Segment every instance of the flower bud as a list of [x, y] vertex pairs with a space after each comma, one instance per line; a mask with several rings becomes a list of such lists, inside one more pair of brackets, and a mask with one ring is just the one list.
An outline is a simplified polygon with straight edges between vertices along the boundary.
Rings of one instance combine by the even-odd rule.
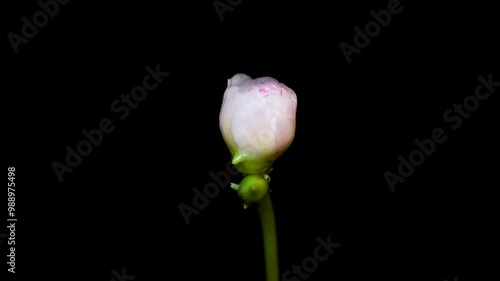
[[232, 156], [232, 162], [243, 175], [254, 174], [261, 174], [265, 179], [272, 169], [273, 162], [291, 145], [295, 134], [297, 97], [294, 91], [270, 76], [254, 79], [244, 74], [237, 74], [228, 80], [228, 85], [225, 91], [219, 118], [219, 125], [224, 140]]

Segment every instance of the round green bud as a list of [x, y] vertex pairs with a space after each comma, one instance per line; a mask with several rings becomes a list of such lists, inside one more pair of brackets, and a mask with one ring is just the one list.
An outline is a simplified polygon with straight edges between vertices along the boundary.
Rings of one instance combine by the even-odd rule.
[[245, 205], [247, 206], [253, 203], [257, 203], [265, 197], [268, 192], [269, 187], [268, 180], [262, 175], [249, 175], [245, 176], [239, 185], [238, 189], [238, 193], [240, 197], [244, 200]]

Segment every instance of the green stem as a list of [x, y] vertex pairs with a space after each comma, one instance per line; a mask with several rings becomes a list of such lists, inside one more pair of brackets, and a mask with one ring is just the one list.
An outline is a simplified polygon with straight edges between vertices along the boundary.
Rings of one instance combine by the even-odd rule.
[[279, 269], [277, 247], [277, 242], [275, 220], [273, 208], [269, 192], [259, 203], [258, 210], [261, 222], [261, 226], [263, 235], [264, 252], [265, 256], [266, 272], [266, 281], [279, 281]]

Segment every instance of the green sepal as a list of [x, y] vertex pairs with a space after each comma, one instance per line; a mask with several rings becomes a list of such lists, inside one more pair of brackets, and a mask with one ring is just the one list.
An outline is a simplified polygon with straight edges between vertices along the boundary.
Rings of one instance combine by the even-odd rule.
[[236, 168], [236, 169], [244, 175], [257, 174], [262, 174], [266, 175], [270, 173], [272, 169], [273, 161], [268, 161], [264, 159], [259, 158], [244, 154], [239, 151], [237, 151], [233, 154], [232, 163]]

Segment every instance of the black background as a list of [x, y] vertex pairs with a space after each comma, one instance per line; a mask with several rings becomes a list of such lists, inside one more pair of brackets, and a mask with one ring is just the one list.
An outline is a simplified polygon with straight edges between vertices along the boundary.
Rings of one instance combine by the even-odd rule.
[[[6, 35], [10, 32], [21, 34], [23, 15], [30, 19], [40, 8], [35, 0], [3, 4], [4, 42], [3, 104], [7, 116], [4, 131], [7, 166], [16, 166], [16, 275], [6, 274], [12, 280], [34, 280], [33, 276], [55, 280], [111, 280], [113, 269], [135, 276], [135, 280], [265, 280], [259, 220], [255, 208], [245, 209], [233, 190], [226, 188], [186, 224], [177, 206], [182, 203], [192, 205], [193, 190], [213, 181], [208, 173], [224, 171], [230, 158], [218, 128], [218, 115], [227, 79], [240, 72], [254, 77], [271, 76], [293, 89], [298, 95], [297, 130], [293, 145], [275, 162], [271, 183], [279, 243], [280, 272], [312, 255], [318, 236], [342, 244], [307, 280], [453, 280], [482, 280], [498, 274], [493, 262], [497, 202], [494, 191], [498, 186], [497, 174], [498, 88], [456, 131], [443, 121], [443, 113], [475, 92], [479, 75], [500, 81], [497, 13], [492, 4], [461, 2], [438, 4], [432, 1], [401, 1], [402, 11], [348, 63], [338, 45], [343, 42], [353, 45], [354, 26], [362, 28], [373, 19], [369, 11], [386, 9], [388, 1], [345, 1], [325, 2], [244, 0], [220, 20], [211, 1], [118, 1], [114, 4], [75, 0], [60, 6], [59, 12], [15, 53]], [[413, 140], [428, 138], [436, 127], [443, 128], [449, 138], [403, 183], [398, 183], [393, 193], [383, 177], [384, 171], [397, 171], [398, 155], [406, 156], [416, 148]], [[60, 184], [51, 166], [54, 161], [64, 163], [66, 145], [74, 147], [84, 138], [81, 131], [95, 129], [102, 118], [111, 118], [116, 127]], [[171, 74], [121, 121], [110, 109], [111, 102], [141, 83], [147, 66], [156, 67]], [[7, 244], [5, 238], [0, 245], [3, 261], [7, 253]]]

